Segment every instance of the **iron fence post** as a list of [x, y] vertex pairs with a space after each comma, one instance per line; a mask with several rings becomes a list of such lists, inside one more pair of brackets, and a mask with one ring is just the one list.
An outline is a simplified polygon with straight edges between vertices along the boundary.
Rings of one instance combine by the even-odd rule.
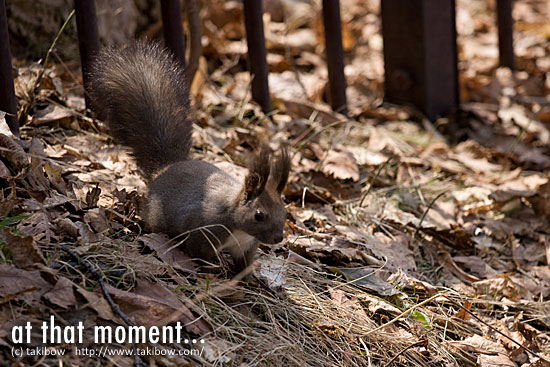
[[390, 102], [416, 105], [429, 119], [433, 120], [450, 112], [458, 105], [458, 82], [455, 7], [455, 0], [382, 0], [382, 29], [384, 45], [385, 80], [385, 99]]
[[337, 112], [346, 113], [347, 106], [346, 93], [346, 80], [344, 72], [344, 54], [342, 42], [342, 29], [339, 0], [323, 0], [323, 5], [322, 9], [326, 49], [327, 64], [329, 83], [329, 99], [332, 109]]
[[264, 26], [262, 17], [263, 15], [262, 0], [243, 0], [246, 35], [248, 48], [249, 67], [253, 78], [251, 87], [253, 99], [259, 104], [265, 113], [270, 112], [272, 108], [268, 80], [268, 67], [266, 58], [267, 54], [265, 44]]
[[89, 76], [89, 72], [93, 62], [94, 57], [98, 54], [100, 49], [98, 31], [95, 3], [93, 0], [74, 0], [75, 12], [80, 56], [83, 82], [85, 93], [86, 108], [92, 109], [91, 101], [87, 92], [91, 81]]
[[164, 38], [166, 46], [171, 50], [184, 68], [186, 67], [186, 56], [185, 58], [186, 45], [181, 16], [181, 8], [179, 0], [161, 0], [161, 8]]
[[513, 9], [513, 5], [512, 0], [497, 0], [497, 15], [498, 35], [499, 57], [499, 62], [500, 66], [508, 67], [511, 69], [515, 69], [515, 63], [513, 41], [513, 17], [512, 13]]
[[17, 105], [14, 87], [14, 83], [12, 71], [11, 55], [9, 43], [8, 29], [6, 9], [4, 0], [0, 0], [0, 110], [6, 112], [5, 119], [12, 133], [19, 137], [19, 126], [17, 118]]

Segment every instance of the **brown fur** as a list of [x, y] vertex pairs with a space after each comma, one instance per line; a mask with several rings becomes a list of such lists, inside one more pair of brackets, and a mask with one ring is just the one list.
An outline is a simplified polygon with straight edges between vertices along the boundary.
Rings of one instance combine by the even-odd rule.
[[147, 200], [144, 218], [149, 228], [156, 232], [164, 232], [177, 239], [184, 240], [185, 250], [192, 256], [208, 261], [215, 260], [220, 251], [227, 251], [232, 256], [237, 272], [245, 270], [252, 264], [259, 242], [274, 244], [282, 240], [286, 214], [281, 195], [287, 180], [291, 162], [285, 148], [279, 158], [274, 158], [266, 145], [262, 145], [250, 168], [250, 172], [242, 183], [210, 163], [188, 159], [191, 142], [192, 123], [189, 117], [189, 102], [182, 69], [169, 52], [154, 44], [138, 42], [123, 50], [109, 49], [99, 56], [93, 72], [93, 93], [95, 110], [106, 118], [114, 138], [131, 149], [141, 170], [149, 180]]

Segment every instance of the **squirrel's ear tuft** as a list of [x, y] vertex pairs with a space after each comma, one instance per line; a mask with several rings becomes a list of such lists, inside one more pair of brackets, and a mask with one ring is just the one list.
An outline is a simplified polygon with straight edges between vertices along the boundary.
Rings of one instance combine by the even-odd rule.
[[287, 183], [291, 166], [290, 156], [286, 147], [282, 147], [281, 151], [281, 155], [275, 159], [273, 163], [272, 174], [272, 181], [273, 185], [278, 193], [282, 193]]
[[262, 193], [265, 189], [270, 173], [270, 153], [269, 148], [266, 144], [262, 144], [260, 148], [259, 154], [254, 157], [249, 173], [245, 179], [244, 192], [245, 200], [248, 201], [253, 199]]
[[247, 175], [245, 179], [244, 192], [244, 197], [245, 201], [248, 201], [252, 199], [256, 196], [255, 193], [256, 192], [260, 182], [260, 178], [258, 174], [252, 172]]

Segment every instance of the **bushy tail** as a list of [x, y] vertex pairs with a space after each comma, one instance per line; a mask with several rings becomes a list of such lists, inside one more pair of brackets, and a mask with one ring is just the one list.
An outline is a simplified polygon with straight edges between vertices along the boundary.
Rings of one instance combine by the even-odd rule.
[[188, 159], [191, 144], [192, 122], [189, 116], [190, 111], [187, 85], [183, 69], [170, 52], [157, 44], [137, 41], [124, 49], [108, 48], [100, 53], [94, 65], [91, 75], [92, 84], [91, 92], [94, 108], [101, 118], [106, 119], [111, 133], [115, 140], [131, 149], [139, 167], [149, 179], [156, 172], [173, 163]]

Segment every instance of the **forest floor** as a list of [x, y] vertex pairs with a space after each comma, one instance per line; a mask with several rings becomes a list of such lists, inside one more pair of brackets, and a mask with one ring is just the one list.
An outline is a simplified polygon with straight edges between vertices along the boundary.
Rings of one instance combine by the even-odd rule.
[[[270, 120], [250, 100], [250, 79], [246, 69], [246, 48], [240, 1], [211, 1], [202, 9], [204, 57], [190, 89], [196, 117], [193, 156], [228, 168], [231, 162], [244, 167], [247, 155], [265, 140], [275, 149], [287, 142], [292, 156], [292, 172], [285, 192], [288, 214], [283, 244], [261, 247], [252, 280], [239, 282], [226, 267], [200, 268], [162, 235], [147, 232], [137, 210], [146, 186], [128, 152], [113, 143], [103, 123], [87, 115], [75, 61], [63, 63], [56, 61], [47, 66], [38, 89], [34, 87], [43, 65], [19, 62], [16, 89], [26, 122], [22, 129], [23, 143], [17, 144], [4, 128], [0, 141], [0, 366], [133, 366], [138, 362], [130, 355], [116, 355], [111, 351], [154, 348], [177, 351], [177, 355], [142, 355], [141, 360], [150, 366], [532, 366], [550, 366], [550, 10], [545, 0], [515, 2], [517, 71], [497, 67], [498, 55], [494, 2], [457, 0], [457, 18], [461, 104], [458, 112], [431, 123], [412, 107], [383, 104], [383, 60], [378, 1], [348, 0], [341, 1], [349, 108], [348, 117], [329, 111], [324, 93], [328, 86], [319, 7], [308, 2], [286, 1], [286, 21], [281, 23], [280, 2], [270, 0], [265, 19], [271, 89], [276, 110]], [[138, 325], [163, 327], [181, 321], [187, 342], [175, 344], [130, 343], [93, 344], [93, 326], [128, 326], [123, 317]], [[52, 316], [63, 327], [83, 322], [84, 341], [43, 344], [39, 327]], [[17, 331], [29, 321], [33, 331], [30, 342], [16, 343]], [[25, 356], [13, 356], [21, 346], [39, 349], [22, 349]], [[85, 346], [97, 355], [81, 355]]]

